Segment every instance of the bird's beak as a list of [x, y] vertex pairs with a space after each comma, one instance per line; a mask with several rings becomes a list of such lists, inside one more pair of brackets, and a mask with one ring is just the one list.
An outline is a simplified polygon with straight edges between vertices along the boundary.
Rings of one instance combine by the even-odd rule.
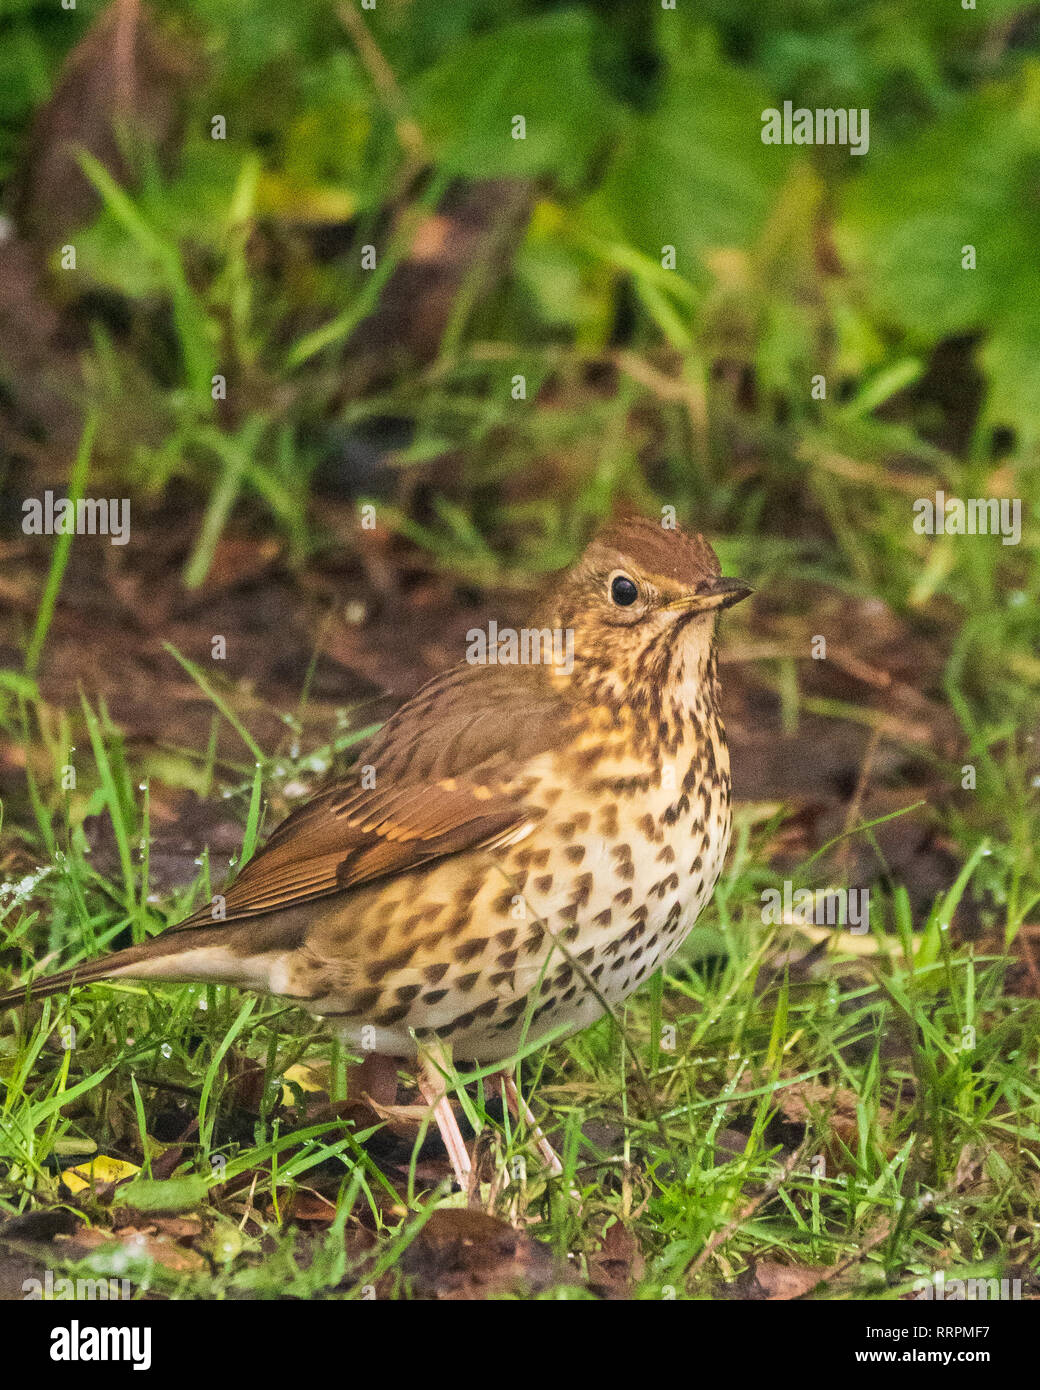
[[684, 596], [668, 605], [669, 608], [702, 611], [718, 610], [728, 608], [748, 597], [754, 590], [742, 580], [721, 576], [700, 584], [695, 592]]

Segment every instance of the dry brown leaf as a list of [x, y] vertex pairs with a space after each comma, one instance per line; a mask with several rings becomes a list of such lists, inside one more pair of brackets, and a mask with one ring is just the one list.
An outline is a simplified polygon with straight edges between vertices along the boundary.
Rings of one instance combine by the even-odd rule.
[[778, 1262], [764, 1260], [755, 1262], [740, 1282], [741, 1297], [751, 1301], [784, 1301], [798, 1298], [808, 1293], [831, 1272], [825, 1267], [804, 1267], [784, 1265]]
[[498, 1293], [544, 1289], [558, 1279], [550, 1249], [493, 1216], [480, 1211], [448, 1207], [436, 1209], [402, 1256], [401, 1268], [412, 1280], [415, 1291], [425, 1297], [446, 1300], [482, 1299]]
[[599, 1249], [588, 1257], [589, 1284], [594, 1291], [607, 1298], [624, 1298], [643, 1275], [645, 1264], [639, 1244], [633, 1232], [619, 1222], [615, 1222], [602, 1237]]

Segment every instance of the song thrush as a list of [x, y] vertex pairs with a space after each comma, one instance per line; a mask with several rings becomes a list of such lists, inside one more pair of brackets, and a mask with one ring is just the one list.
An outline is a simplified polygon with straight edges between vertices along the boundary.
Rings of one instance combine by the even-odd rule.
[[[503, 1062], [526, 1040], [585, 1026], [630, 994], [678, 949], [717, 882], [730, 836], [730, 765], [718, 698], [715, 615], [751, 592], [740, 580], [723, 578], [715, 553], [704, 538], [637, 518], [604, 529], [542, 604], [535, 626], [434, 678], [390, 719], [364, 752], [350, 780], [322, 792], [287, 818], [221, 896], [152, 940], [0, 996], [4, 1004], [107, 978], [215, 981], [281, 996], [330, 1021], [351, 1046], [405, 1057], [436, 1042], [479, 1064]], [[451, 1111], [427, 1074], [424, 1085], [462, 1181], [468, 1167]]]

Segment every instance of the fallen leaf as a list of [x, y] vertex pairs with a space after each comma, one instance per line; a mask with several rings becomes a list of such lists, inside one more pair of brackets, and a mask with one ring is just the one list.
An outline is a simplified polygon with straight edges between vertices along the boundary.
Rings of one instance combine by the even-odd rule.
[[141, 1171], [139, 1166], [100, 1153], [90, 1161], [65, 1170], [61, 1173], [61, 1180], [69, 1191], [74, 1194], [132, 1177]]
[[336, 1214], [336, 1206], [334, 1202], [313, 1191], [300, 1191], [293, 1197], [289, 1210], [289, 1217], [292, 1222], [317, 1223], [328, 1226], [333, 1222]]
[[[293, 1083], [304, 1093], [319, 1093], [327, 1091], [328, 1081], [327, 1075], [323, 1077], [321, 1073], [322, 1069], [299, 1063], [288, 1067], [283, 1074], [283, 1083]], [[296, 1105], [298, 1097], [292, 1085], [283, 1084], [281, 1091], [281, 1104], [288, 1107]]]
[[643, 1275], [645, 1264], [639, 1244], [633, 1232], [619, 1222], [615, 1222], [603, 1235], [599, 1249], [588, 1257], [589, 1283], [592, 1289], [605, 1298], [624, 1298]]
[[740, 1297], [752, 1301], [785, 1301], [798, 1298], [806, 1294], [831, 1272], [825, 1267], [808, 1267], [791, 1266], [772, 1261], [759, 1261], [753, 1264], [738, 1283], [741, 1290]]
[[534, 1240], [487, 1213], [461, 1208], [444, 1207], [435, 1210], [401, 1257], [401, 1270], [412, 1279], [415, 1292], [425, 1297], [442, 1300], [482, 1299], [499, 1293], [537, 1291], [559, 1280], [550, 1248]]

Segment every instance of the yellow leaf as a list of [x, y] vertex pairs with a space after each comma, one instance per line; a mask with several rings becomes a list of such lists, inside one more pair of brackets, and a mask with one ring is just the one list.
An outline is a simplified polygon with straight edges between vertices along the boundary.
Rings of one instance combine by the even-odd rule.
[[87, 1189], [133, 1176], [140, 1171], [139, 1166], [105, 1155], [98, 1155], [90, 1161], [63, 1171], [61, 1175], [63, 1182], [70, 1192], [77, 1193]]
[[[287, 1069], [282, 1077], [286, 1081], [293, 1082], [304, 1092], [319, 1092], [327, 1089], [327, 1081], [322, 1081], [318, 1071], [314, 1068], [301, 1063], [297, 1063]], [[290, 1106], [296, 1103], [296, 1096], [291, 1087], [283, 1085], [281, 1099], [283, 1105]]]

